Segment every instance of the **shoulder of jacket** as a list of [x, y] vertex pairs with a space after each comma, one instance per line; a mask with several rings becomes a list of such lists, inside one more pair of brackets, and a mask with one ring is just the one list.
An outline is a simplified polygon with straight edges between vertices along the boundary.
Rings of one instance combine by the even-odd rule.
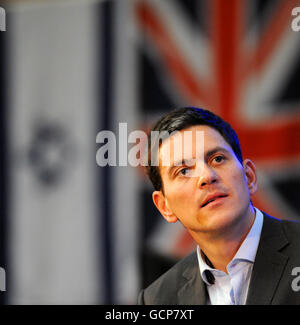
[[163, 303], [165, 298], [167, 297], [170, 302], [173, 298], [176, 305], [177, 294], [177, 290], [181, 285], [181, 279], [184, 280], [184, 272], [191, 267], [197, 263], [197, 255], [195, 251], [193, 253], [184, 258], [179, 261], [152, 283], [145, 289], [143, 291], [143, 298], [146, 304], [158, 304]]
[[280, 224], [283, 230], [286, 237], [291, 240], [292, 239], [300, 239], [300, 220], [296, 220], [280, 219], [273, 217], [264, 212], [265, 221], [267, 221], [269, 225], [270, 224], [276, 225]]
[[286, 235], [289, 240], [296, 240], [300, 242], [300, 221], [292, 220], [281, 220], [281, 223], [284, 229], [284, 231]]

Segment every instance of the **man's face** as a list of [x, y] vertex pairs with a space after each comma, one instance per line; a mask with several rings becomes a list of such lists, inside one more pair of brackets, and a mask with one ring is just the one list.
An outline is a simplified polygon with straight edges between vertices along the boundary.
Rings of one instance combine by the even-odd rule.
[[[160, 162], [168, 156], [170, 160], [170, 166], [159, 166], [164, 190], [164, 195], [161, 190], [153, 192], [153, 201], [167, 221], [175, 222], [179, 219], [186, 228], [193, 232], [208, 232], [219, 233], [236, 223], [240, 222], [250, 211], [250, 197], [256, 190], [256, 173], [254, 164], [248, 159], [241, 164], [230, 146], [217, 130], [208, 126], [194, 126], [179, 132], [182, 137], [184, 131], [191, 131], [195, 140], [197, 131], [202, 131], [204, 136], [204, 143], [200, 153], [195, 141], [189, 144], [192, 150], [187, 150], [184, 159], [194, 159], [194, 163], [182, 164], [180, 166], [176, 163], [178, 146], [176, 150], [176, 135], [169, 138], [162, 143], [159, 152]], [[183, 152], [184, 148], [178, 151]]]

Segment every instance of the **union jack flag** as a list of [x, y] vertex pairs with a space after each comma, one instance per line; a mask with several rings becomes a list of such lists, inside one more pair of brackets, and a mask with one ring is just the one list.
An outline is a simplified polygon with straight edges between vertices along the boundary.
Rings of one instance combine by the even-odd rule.
[[[155, 120], [158, 112], [182, 105], [196, 106], [211, 109], [230, 123], [238, 133], [244, 156], [253, 159], [258, 169], [259, 183], [259, 190], [253, 201], [256, 206], [274, 216], [283, 219], [297, 219], [300, 211], [299, 198], [300, 178], [300, 112], [299, 89], [300, 67], [300, 34], [291, 30], [292, 10], [300, 1], [287, 0], [277, 1], [216, 0], [208, 1], [155, 0], [147, 1], [141, 0], [134, 3], [135, 20], [140, 30], [140, 73], [143, 88], [140, 89], [142, 106], [146, 117], [150, 121]], [[154, 225], [149, 221], [155, 213], [148, 202], [145, 211], [146, 219], [145, 224], [151, 229], [148, 249], [162, 253], [170, 257], [185, 255], [195, 247], [187, 231], [179, 226], [171, 226], [158, 221]], [[150, 198], [149, 190], [146, 195]]]

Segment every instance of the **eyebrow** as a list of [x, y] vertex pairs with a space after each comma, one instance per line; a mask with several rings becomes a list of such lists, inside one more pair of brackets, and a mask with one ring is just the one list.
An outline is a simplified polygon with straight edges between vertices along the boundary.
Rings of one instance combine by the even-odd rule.
[[[216, 147], [208, 151], [204, 154], [204, 160], [207, 161], [213, 155], [218, 152], [222, 152], [229, 155], [230, 151], [223, 147], [219, 146]], [[193, 165], [189, 163], [195, 159], [191, 158], [193, 159], [189, 159], [179, 160], [175, 162], [174, 163], [168, 170], [168, 174], [171, 176], [172, 172], [176, 167], [185, 166], [191, 166]]]
[[206, 152], [204, 156], [205, 157], [205, 161], [206, 161], [213, 155], [218, 152], [221, 152], [229, 154], [230, 152], [229, 150], [223, 147], [219, 146], [216, 147]]

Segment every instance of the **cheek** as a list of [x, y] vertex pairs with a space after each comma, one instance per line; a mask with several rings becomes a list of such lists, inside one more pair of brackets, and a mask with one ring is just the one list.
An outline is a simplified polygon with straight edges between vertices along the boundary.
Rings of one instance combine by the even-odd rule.
[[176, 189], [175, 189], [171, 192], [166, 193], [166, 197], [169, 204], [169, 206], [176, 215], [180, 215], [185, 211], [191, 206], [191, 202], [193, 198], [192, 191], [186, 189], [181, 186], [180, 188]]
[[239, 197], [244, 197], [244, 196], [248, 197], [249, 195], [249, 191], [246, 177], [242, 169], [239, 172], [234, 175], [234, 180], [235, 188]]
[[[181, 190], [177, 190], [179, 191], [172, 191], [172, 193], [165, 194], [168, 200], [170, 203], [171, 204], [175, 206], [179, 206], [186, 202], [187, 198], [188, 200], [188, 195], [183, 191]], [[189, 199], [191, 198], [189, 195]]]

